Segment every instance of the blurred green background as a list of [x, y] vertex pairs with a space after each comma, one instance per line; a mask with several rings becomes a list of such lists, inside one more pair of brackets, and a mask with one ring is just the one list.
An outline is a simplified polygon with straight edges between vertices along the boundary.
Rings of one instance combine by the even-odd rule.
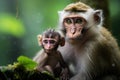
[[[68, 4], [74, 1], [75, 0], [47, 0], [49, 1], [43, 0], [0, 0], [0, 66], [10, 64], [15, 61], [18, 56], [23, 55], [27, 56], [31, 58], [40, 50], [40, 47], [38, 46], [37, 39], [37, 35], [42, 33], [45, 29], [50, 28], [55, 28], [57, 25], [58, 20], [58, 16], [57, 11], [61, 10]], [[120, 44], [120, 35], [119, 28], [120, 30], [119, 24], [120, 26], [120, 14], [119, 16], [120, 11], [119, 6], [120, 0], [109, 0], [110, 19], [111, 23], [110, 21], [111, 28], [110, 28], [113, 33], [113, 34], [117, 39]]]

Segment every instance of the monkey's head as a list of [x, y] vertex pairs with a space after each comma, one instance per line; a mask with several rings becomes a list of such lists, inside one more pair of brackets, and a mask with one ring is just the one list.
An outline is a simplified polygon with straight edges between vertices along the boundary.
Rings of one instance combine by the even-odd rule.
[[63, 11], [59, 11], [58, 14], [59, 12], [59, 24], [60, 28], [64, 34], [66, 38], [71, 39], [71, 40], [74, 39], [81, 39], [81, 37], [85, 37], [81, 35], [83, 35], [92, 27], [97, 27], [102, 24], [102, 19], [103, 21], [102, 16], [102, 11], [100, 10], [95, 10], [83, 3], [79, 2], [78, 3], [74, 3], [70, 4], [69, 5], [65, 7]]
[[43, 35], [38, 35], [38, 41], [39, 45], [41, 45], [47, 54], [48, 53], [49, 53], [53, 51], [56, 51], [59, 45], [64, 46], [65, 42], [64, 38], [62, 37], [61, 36], [59, 33], [51, 29], [48, 30], [43, 33]]

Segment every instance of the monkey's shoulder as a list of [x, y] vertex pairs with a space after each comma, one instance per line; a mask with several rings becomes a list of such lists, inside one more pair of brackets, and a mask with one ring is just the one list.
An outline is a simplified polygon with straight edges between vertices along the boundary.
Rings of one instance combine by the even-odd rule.
[[109, 30], [104, 27], [102, 27], [100, 31], [100, 32], [105, 40], [109, 41], [116, 42], [116, 39], [115, 38], [110, 31], [107, 31]]
[[57, 51], [56, 56], [59, 60], [60, 59], [62, 58], [62, 55], [60, 51]]
[[101, 27], [100, 32], [102, 35], [103, 36], [108, 39], [112, 39], [113, 37], [112, 33], [109, 31], [107, 31], [109, 30], [104, 27]]
[[118, 45], [118, 44], [115, 37], [114, 37], [110, 31], [107, 30], [109, 29], [104, 28], [103, 26], [100, 31], [101, 36], [99, 42], [103, 45], [107, 47], [115, 48], [119, 48]]

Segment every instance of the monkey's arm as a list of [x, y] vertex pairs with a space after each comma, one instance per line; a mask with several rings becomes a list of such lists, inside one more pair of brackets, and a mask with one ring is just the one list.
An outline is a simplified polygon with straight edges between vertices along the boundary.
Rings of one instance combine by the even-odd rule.
[[59, 53], [58, 51], [60, 64], [62, 67], [61, 78], [60, 76], [61, 80], [69, 80], [70, 76], [70, 72], [68, 66], [65, 62], [60, 52]]
[[37, 55], [32, 59], [38, 63], [38, 64], [42, 62], [46, 55], [45, 53], [44, 55], [44, 50], [43, 49], [41, 50], [37, 53]]
[[47, 66], [45, 66], [46, 64], [47, 59], [48, 61], [48, 57], [44, 51], [45, 50], [42, 50], [32, 59], [38, 63], [38, 67], [37, 65], [36, 69], [41, 72], [45, 71], [49, 71], [50, 70], [49, 65]]
[[60, 63], [60, 65], [64, 68], [68, 67], [63, 58], [60, 52], [58, 50], [58, 56]]
[[40, 56], [42, 55], [43, 50], [40, 50], [33, 58], [34, 61], [38, 61]]

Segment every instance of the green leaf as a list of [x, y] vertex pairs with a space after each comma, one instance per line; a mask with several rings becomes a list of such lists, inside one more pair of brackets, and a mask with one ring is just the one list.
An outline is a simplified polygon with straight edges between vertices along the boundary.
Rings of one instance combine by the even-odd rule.
[[23, 66], [28, 70], [33, 70], [37, 65], [37, 63], [31, 59], [27, 57], [23, 56], [20, 56], [20, 58], [19, 56], [17, 60], [18, 62], [19, 63]]
[[15, 19], [17, 18], [11, 15], [7, 14], [3, 13], [5, 14], [0, 14], [0, 32], [5, 34], [9, 34], [17, 37], [20, 37], [24, 35], [25, 31], [24, 27], [22, 23], [19, 19]]

